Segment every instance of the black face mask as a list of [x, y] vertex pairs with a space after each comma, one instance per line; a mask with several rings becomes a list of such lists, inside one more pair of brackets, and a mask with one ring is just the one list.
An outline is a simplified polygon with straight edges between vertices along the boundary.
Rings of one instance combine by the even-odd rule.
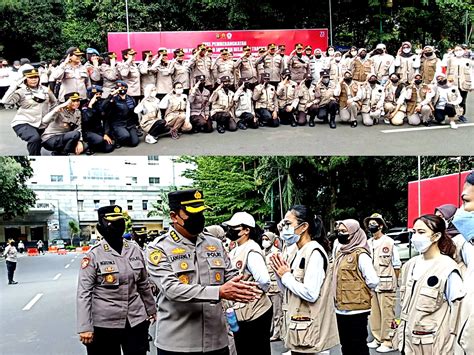
[[123, 90], [123, 89], [119, 91], [120, 96], [121, 95], [125, 95], [127, 92], [127, 90]]
[[180, 216], [178, 217], [184, 221], [184, 224], [180, 224], [189, 234], [193, 235], [197, 235], [201, 233], [204, 229], [205, 223], [205, 218], [203, 213], [198, 213], [194, 214], [189, 214], [187, 220], [183, 220]]
[[367, 58], [366, 57], [366, 54], [360, 54], [360, 58], [363, 59]]
[[339, 242], [339, 243], [344, 244], [348, 244], [349, 242], [349, 238], [350, 234], [348, 233], [342, 233], [338, 231], [336, 233], [337, 238]]
[[399, 79], [391, 79], [391, 81], [393, 84], [397, 84], [399, 81]]
[[231, 228], [230, 227], [226, 234], [226, 236], [229, 240], [234, 241], [238, 240], [241, 236], [239, 236], [239, 234], [241, 230], [238, 230]]
[[379, 230], [379, 226], [377, 225], [370, 225], [369, 224], [368, 229], [372, 234], [375, 233]]
[[309, 80], [305, 80], [305, 84], [308, 89], [311, 85], [312, 81], [310, 78]]
[[296, 53], [297, 56], [301, 58], [302, 57], [302, 53]]
[[443, 86], [447, 84], [447, 80], [446, 79], [444, 80], [438, 81], [438, 85]]
[[425, 52], [425, 56], [428, 57], [432, 56], [433, 54], [433, 52]]
[[369, 84], [374, 85], [378, 82], [375, 80], [369, 80]]
[[203, 89], [205, 86], [205, 82], [204, 81], [200, 81], [199, 85], [199, 89], [202, 90], [203, 90]]
[[250, 87], [250, 83], [244, 83], [244, 87], [245, 89], [249, 89]]
[[416, 85], [418, 85], [422, 83], [422, 80], [416, 80], [414, 81]]
[[352, 78], [344, 78], [344, 81], [348, 84], [350, 84], [352, 82]]
[[285, 79], [291, 80], [291, 75], [287, 75], [286, 74]]
[[97, 226], [97, 228], [99, 232], [102, 236], [108, 240], [111, 239], [121, 239], [125, 230], [125, 220], [123, 219], [119, 219], [115, 221], [110, 221], [102, 220]]
[[318, 59], [320, 59], [322, 55], [320, 54], [318, 54], [314, 56]]

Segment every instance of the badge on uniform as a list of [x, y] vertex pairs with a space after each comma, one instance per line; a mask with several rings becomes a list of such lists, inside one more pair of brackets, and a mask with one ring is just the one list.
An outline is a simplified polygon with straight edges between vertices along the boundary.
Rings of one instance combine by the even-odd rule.
[[180, 275], [178, 278], [181, 283], [185, 284], [189, 284], [189, 279], [188, 275], [182, 274], [184, 275]]
[[216, 266], [222, 266], [222, 264], [221, 260], [217, 259], [214, 259], [213, 261], [213, 265]]
[[125, 248], [129, 248], [129, 245], [125, 240], [123, 244]]
[[236, 266], [239, 270], [242, 266], [242, 261], [240, 260], [236, 262]]
[[110, 246], [109, 245], [105, 243], [106, 244], [103, 244], [104, 251], [108, 252], [109, 250], [110, 252]]
[[170, 234], [170, 235], [175, 242], [178, 242], [179, 241], [179, 237], [175, 231], [171, 231]]
[[353, 261], [353, 257], [351, 255], [347, 258], [347, 262], [352, 263]]
[[206, 249], [211, 252], [213, 252], [217, 250], [217, 246], [211, 245], [207, 246], [206, 245]]
[[112, 284], [116, 282], [116, 278], [115, 276], [111, 274], [107, 274], [104, 279], [106, 284]]
[[215, 275], [215, 281], [220, 282], [222, 278], [220, 271], [219, 273], [218, 271]]
[[175, 255], [179, 254], [183, 254], [187, 251], [185, 249], [181, 248], [176, 248], [172, 250], [172, 254], [176, 254]]
[[105, 272], [109, 272], [107, 273], [112, 272], [116, 270], [111, 266], [109, 266], [105, 268]]
[[183, 270], [187, 270], [188, 268], [188, 263], [183, 261], [183, 262], [180, 263], [180, 268]]
[[151, 252], [149, 256], [149, 261], [154, 265], [158, 265], [158, 264], [161, 260], [162, 256], [162, 252], [157, 250], [156, 250], [152, 252]]
[[89, 264], [90, 263], [90, 259], [88, 257], [84, 257], [81, 262], [81, 267], [82, 269], [86, 268]]
[[389, 252], [389, 248], [387, 247], [385, 247], [382, 249], [383, 253], [388, 253]]

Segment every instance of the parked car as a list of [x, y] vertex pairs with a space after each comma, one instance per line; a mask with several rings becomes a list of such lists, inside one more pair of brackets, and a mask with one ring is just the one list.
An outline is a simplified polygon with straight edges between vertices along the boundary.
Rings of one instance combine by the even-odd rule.
[[56, 239], [52, 241], [51, 246], [54, 246], [58, 248], [59, 249], [64, 249], [66, 246], [66, 244], [64, 240], [62, 239]]
[[419, 254], [414, 248], [411, 242], [411, 237], [413, 233], [412, 230], [406, 227], [396, 227], [389, 229], [386, 233], [386, 235], [390, 236], [394, 241], [395, 244], [398, 249], [399, 255], [402, 262], [406, 261], [412, 257]]

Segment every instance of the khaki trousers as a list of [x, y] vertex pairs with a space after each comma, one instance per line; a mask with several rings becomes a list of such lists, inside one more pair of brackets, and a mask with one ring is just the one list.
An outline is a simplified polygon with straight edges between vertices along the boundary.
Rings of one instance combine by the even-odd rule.
[[272, 332], [272, 336], [273, 338], [277, 338], [279, 339], [282, 335], [280, 334], [281, 330], [282, 320], [283, 322], [282, 301], [282, 295], [281, 293], [277, 293], [275, 294], [270, 294], [268, 295], [272, 303], [273, 307], [273, 313]]
[[372, 292], [371, 307], [371, 312], [369, 318], [370, 329], [375, 339], [380, 343], [387, 341], [391, 341], [393, 334], [391, 327], [392, 322], [395, 318], [395, 310], [396, 292]]

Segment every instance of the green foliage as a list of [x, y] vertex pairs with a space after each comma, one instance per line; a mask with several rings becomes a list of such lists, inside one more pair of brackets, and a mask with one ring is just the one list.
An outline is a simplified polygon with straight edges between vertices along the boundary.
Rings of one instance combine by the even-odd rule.
[[34, 192], [25, 185], [26, 181], [34, 175], [28, 159], [25, 157], [0, 157], [0, 210], [2, 210], [2, 218], [5, 220], [9, 220], [17, 216], [21, 216], [27, 213], [30, 207], [34, 206], [36, 200], [36, 196]]
[[163, 189], [162, 188], [159, 194], [159, 198], [156, 202], [152, 203], [152, 209], [148, 212], [147, 217], [151, 217], [160, 216], [165, 217], [165, 218], [169, 216], [170, 210], [168, 204], [169, 199], [168, 198], [168, 193], [172, 191], [177, 191], [176, 186], [172, 186], [168, 189], [167, 190]]

